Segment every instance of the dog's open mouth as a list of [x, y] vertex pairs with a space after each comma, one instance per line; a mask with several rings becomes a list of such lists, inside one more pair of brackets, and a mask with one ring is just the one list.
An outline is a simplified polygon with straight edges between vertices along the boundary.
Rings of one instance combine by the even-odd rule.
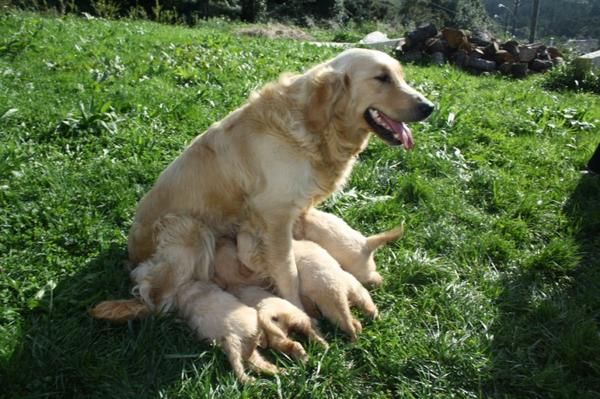
[[374, 108], [368, 108], [363, 115], [365, 119], [376, 134], [385, 142], [390, 145], [403, 145], [406, 150], [410, 150], [414, 145], [411, 129], [403, 122], [397, 121], [391, 118], [384, 113]]

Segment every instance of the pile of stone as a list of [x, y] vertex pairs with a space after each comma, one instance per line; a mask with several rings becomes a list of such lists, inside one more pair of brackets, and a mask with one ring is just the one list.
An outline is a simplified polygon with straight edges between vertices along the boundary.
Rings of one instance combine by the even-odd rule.
[[530, 73], [546, 72], [554, 66], [564, 62], [561, 54], [555, 47], [547, 47], [541, 43], [527, 44], [520, 44], [516, 41], [512, 40], [502, 43], [491, 37], [488, 33], [481, 31], [470, 32], [463, 30], [451, 28], [444, 28], [440, 31], [431, 23], [406, 34], [404, 42], [400, 47], [396, 48], [396, 57], [405, 62], [429, 61], [439, 65], [449, 62], [461, 68], [477, 73], [493, 73], [497, 72], [519, 78], [525, 77]]

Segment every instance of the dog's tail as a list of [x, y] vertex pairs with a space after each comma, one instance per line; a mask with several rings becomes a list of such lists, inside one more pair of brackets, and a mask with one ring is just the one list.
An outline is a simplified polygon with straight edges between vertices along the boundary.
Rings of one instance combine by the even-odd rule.
[[139, 298], [131, 298], [133, 299], [103, 301], [90, 310], [89, 313], [93, 318], [119, 323], [121, 323], [136, 319], [141, 319], [146, 317], [152, 313], [151, 309]]

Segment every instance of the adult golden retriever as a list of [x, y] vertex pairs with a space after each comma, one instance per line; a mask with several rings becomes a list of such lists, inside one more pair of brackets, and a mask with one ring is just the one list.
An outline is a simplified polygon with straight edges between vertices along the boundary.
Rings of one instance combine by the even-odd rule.
[[292, 225], [302, 213], [324, 200], [344, 183], [359, 153], [365, 148], [371, 131], [390, 145], [403, 145], [407, 150], [413, 146], [412, 133], [405, 123], [425, 119], [433, 110], [433, 105], [404, 81], [401, 66], [396, 60], [382, 52], [364, 49], [352, 49], [299, 75], [284, 75], [276, 82], [270, 83], [251, 96], [248, 102], [198, 136], [161, 174], [153, 187], [139, 202], [128, 240], [129, 258], [136, 264], [151, 259], [157, 249], [156, 230], [173, 229], [176, 233], [179, 221], [194, 223], [197, 231], [175, 246], [172, 260], [156, 262], [142, 278], [150, 288], [143, 299], [161, 307], [176, 293], [176, 286], [188, 279], [210, 280], [215, 238], [227, 235], [232, 236], [239, 231], [249, 233], [255, 240], [251, 263], [254, 269], [269, 275], [281, 296], [300, 306], [297, 271], [292, 250]]

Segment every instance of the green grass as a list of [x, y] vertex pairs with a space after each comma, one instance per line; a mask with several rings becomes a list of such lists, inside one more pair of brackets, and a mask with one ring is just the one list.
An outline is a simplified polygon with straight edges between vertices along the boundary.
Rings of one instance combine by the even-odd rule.
[[336, 51], [290, 41], [271, 41], [234, 37], [224, 26], [208, 25], [193, 29], [140, 22], [45, 18], [31, 13], [0, 14], [0, 339], [0, 398], [293, 397], [318, 398], [367, 397], [437, 398], [462, 397], [600, 398], [600, 177], [580, 174], [600, 139], [600, 99], [590, 94], [544, 91], [539, 77], [516, 82], [497, 77], [473, 77], [451, 68], [405, 66], [408, 79], [439, 106], [430, 119], [413, 127], [417, 147], [411, 152], [390, 148], [374, 138], [360, 159], [346, 188], [323, 205], [367, 235], [406, 221], [406, 238], [381, 250], [375, 258], [386, 282], [372, 294], [381, 311], [381, 319], [367, 323], [357, 343], [350, 343], [336, 328], [322, 323], [331, 348], [326, 352], [310, 345], [310, 361], [304, 366], [274, 353], [267, 354], [287, 369], [287, 374], [243, 387], [236, 383], [221, 350], [196, 340], [185, 326], [169, 315], [118, 326], [92, 320], [85, 311], [101, 299], [126, 297], [129, 287], [125, 269], [127, 233], [136, 203], [157, 176], [194, 136], [241, 104], [252, 90], [285, 71], [299, 71], [334, 55]]

